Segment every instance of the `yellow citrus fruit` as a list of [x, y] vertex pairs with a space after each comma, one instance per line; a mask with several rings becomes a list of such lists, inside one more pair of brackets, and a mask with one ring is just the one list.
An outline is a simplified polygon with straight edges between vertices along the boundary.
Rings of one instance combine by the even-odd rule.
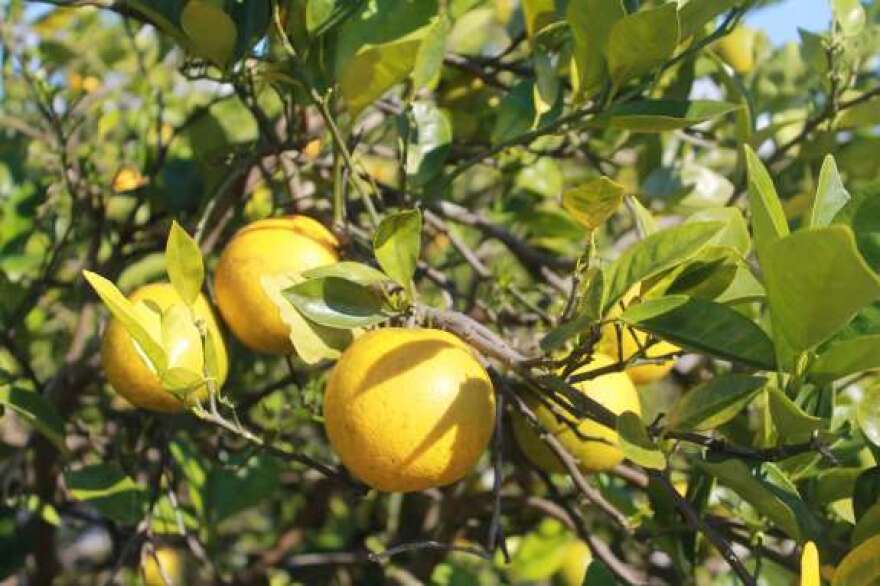
[[[163, 386], [158, 376], [143, 357], [130, 335], [119, 321], [112, 318], [103, 336], [101, 352], [103, 368], [110, 384], [117, 392], [135, 406], [145, 409], [163, 412], [176, 412], [184, 409], [184, 404]], [[200, 295], [194, 306], [194, 314], [206, 322], [208, 334], [211, 338], [218, 354], [219, 375], [218, 388], [225, 382], [228, 368], [228, 361], [225, 346], [213, 312], [204, 297]], [[163, 311], [175, 304], [185, 304], [170, 283], [156, 283], [140, 287], [128, 297], [132, 303], [143, 302], [156, 304]], [[181, 340], [180, 344], [175, 345], [175, 351], [180, 358], [175, 361], [177, 365], [199, 373], [203, 371], [202, 349], [189, 350], [190, 340]], [[148, 330], [157, 340], [161, 340], [159, 315], [155, 313], [155, 320], [145, 324]], [[194, 391], [196, 397], [206, 397], [207, 388], [203, 387]]]
[[559, 570], [559, 578], [563, 586], [582, 586], [589, 565], [592, 560], [591, 551], [586, 543], [578, 539], [572, 542], [568, 545], [563, 563]]
[[247, 225], [237, 233], [223, 251], [214, 276], [217, 304], [224, 319], [236, 337], [254, 351], [276, 354], [288, 354], [293, 351], [287, 326], [283, 322], [278, 308], [262, 288], [261, 277], [300, 272], [338, 262], [337, 238], [315, 219], [304, 216], [290, 216], [261, 220]]
[[737, 73], [744, 74], [751, 72], [754, 68], [755, 62], [755, 51], [756, 31], [747, 27], [739, 26], [716, 42], [716, 48], [721, 58], [731, 66]]
[[117, 193], [122, 193], [135, 190], [144, 185], [146, 181], [138, 168], [133, 165], [125, 165], [119, 168], [112, 181], [112, 188]]
[[[183, 564], [180, 554], [174, 548], [162, 547], [155, 550], [155, 555], [147, 552], [142, 552], [141, 569], [145, 586], [182, 586], [184, 582]], [[158, 565], [161, 564], [161, 572]], [[168, 584], [164, 578], [168, 579]]]
[[[624, 455], [618, 445], [618, 432], [587, 418], [577, 424], [578, 434], [567, 424], [559, 420], [550, 408], [533, 395], [529, 394], [523, 397], [543, 426], [561, 442], [585, 471], [596, 472], [611, 469], [622, 461]], [[628, 375], [622, 372], [612, 372], [574, 385], [580, 392], [601, 404], [615, 414], [631, 411], [637, 414], [642, 414], [638, 393]], [[519, 415], [513, 418], [513, 430], [518, 443], [524, 454], [537, 466], [548, 472], [565, 472], [565, 468], [554, 452], [546, 445], [523, 417]], [[590, 362], [577, 372], [587, 372], [613, 364], [613, 360], [603, 354], [596, 354]]]
[[[602, 336], [597, 348], [600, 352], [616, 359], [621, 357], [625, 360], [637, 353], [647, 342], [649, 336], [645, 333], [621, 326], [622, 339], [619, 344], [618, 329], [612, 324], [607, 324], [602, 329]], [[628, 368], [626, 372], [635, 384], [639, 385], [651, 383], [666, 376], [676, 363], [675, 359], [670, 359], [658, 364], [645, 364]], [[651, 345], [646, 352], [646, 358], [656, 358], [678, 352], [682, 349], [664, 340]], [[638, 296], [639, 286], [635, 285], [622, 299], [623, 306], [627, 306]], [[623, 311], [618, 303], [609, 314], [610, 319], [619, 316]]]
[[331, 443], [345, 466], [357, 477], [369, 485], [382, 491], [405, 492], [450, 484], [461, 478], [477, 463], [493, 432], [495, 402], [492, 385], [487, 373], [466, 344], [454, 335], [434, 329], [384, 328], [364, 334], [343, 353], [328, 381], [324, 403], [325, 427]]

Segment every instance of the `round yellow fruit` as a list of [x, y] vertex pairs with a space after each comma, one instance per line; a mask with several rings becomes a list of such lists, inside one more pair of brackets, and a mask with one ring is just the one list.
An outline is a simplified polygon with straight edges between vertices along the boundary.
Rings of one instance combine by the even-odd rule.
[[218, 306], [224, 319], [236, 337], [252, 350], [273, 354], [290, 354], [293, 350], [289, 337], [288, 326], [283, 322], [278, 308], [262, 288], [261, 277], [283, 274], [297, 274], [307, 270], [335, 263], [339, 259], [337, 250], [338, 242], [334, 235], [314, 219], [302, 215], [265, 219], [249, 224], [237, 233], [223, 251], [215, 273], [215, 290]]
[[716, 42], [715, 46], [721, 58], [731, 66], [737, 73], [746, 74], [754, 70], [755, 60], [755, 51], [756, 31], [743, 26], [739, 26]]
[[[101, 354], [104, 371], [108, 381], [117, 393], [137, 407], [160, 412], [178, 412], [186, 406], [169, 391], [164, 388], [158, 376], [144, 358], [123, 324], [114, 318], [109, 323], [102, 340]], [[195, 316], [205, 321], [208, 333], [217, 352], [219, 375], [217, 385], [218, 390], [225, 381], [228, 370], [228, 360], [224, 342], [214, 315], [204, 296], [200, 295], [193, 307]], [[175, 304], [185, 305], [183, 300], [170, 283], [156, 283], [143, 286], [134, 291], [128, 298], [133, 303], [153, 303], [163, 311]], [[201, 374], [204, 368], [201, 340], [181, 339], [174, 347], [176, 365]], [[155, 339], [161, 340], [160, 317], [155, 313], [155, 319], [145, 325]], [[209, 391], [205, 386], [193, 391], [194, 398], [204, 398]], [[191, 344], [199, 344], [198, 349]]]
[[[578, 434], [566, 423], [559, 421], [551, 409], [537, 398], [528, 393], [524, 398], [543, 426], [557, 438], [587, 472], [597, 472], [611, 469], [623, 460], [623, 454], [619, 446], [617, 432], [588, 418], [583, 419], [577, 426]], [[578, 390], [616, 414], [631, 411], [640, 415], [641, 407], [637, 390], [627, 374], [622, 372], [614, 372], [575, 384]], [[513, 418], [514, 434], [523, 453], [537, 466], [546, 471], [561, 473], [566, 471], [562, 463], [556, 455], [542, 440], [522, 416], [517, 416]], [[596, 354], [591, 362], [577, 372], [587, 372], [610, 365], [616, 362], [604, 355]]]
[[486, 447], [493, 432], [495, 403], [493, 387], [487, 373], [466, 344], [454, 335], [434, 329], [385, 328], [366, 333], [355, 341], [341, 356], [328, 381], [324, 402], [325, 427], [330, 441], [345, 466], [357, 477], [370, 486], [383, 491], [406, 492], [447, 485], [460, 479], [471, 470]]
[[580, 586], [584, 583], [584, 579], [589, 565], [592, 560], [591, 551], [586, 543], [578, 539], [574, 541], [568, 546], [563, 563], [559, 570], [559, 575], [560, 581], [563, 586]]
[[[142, 552], [141, 570], [145, 586], [182, 586], [184, 582], [183, 564], [180, 556], [176, 549], [165, 547], [156, 549], [155, 554], [147, 552]], [[158, 565], [161, 564], [161, 572]]]

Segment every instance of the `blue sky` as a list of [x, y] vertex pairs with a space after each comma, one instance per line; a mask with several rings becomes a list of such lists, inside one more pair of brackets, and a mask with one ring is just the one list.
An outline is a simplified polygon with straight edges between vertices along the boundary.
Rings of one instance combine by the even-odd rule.
[[764, 29], [774, 44], [783, 44], [789, 41], [798, 41], [797, 29], [802, 28], [814, 32], [826, 30], [830, 19], [830, 13], [829, 0], [787, 0], [754, 12], [747, 16], [746, 21], [749, 25], [758, 28]]

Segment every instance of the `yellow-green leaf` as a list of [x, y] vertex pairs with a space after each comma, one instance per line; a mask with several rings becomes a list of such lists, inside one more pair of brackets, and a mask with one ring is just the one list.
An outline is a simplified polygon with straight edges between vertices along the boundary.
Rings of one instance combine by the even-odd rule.
[[580, 223], [589, 230], [594, 230], [603, 224], [618, 208], [622, 202], [625, 188], [607, 177], [603, 176], [588, 181], [576, 187], [567, 190], [563, 193], [562, 202], [563, 207]]
[[644, 9], [617, 20], [609, 33], [607, 49], [607, 56], [611, 78], [615, 86], [619, 88], [629, 80], [649, 73], [664, 63], [672, 56], [679, 41], [679, 23], [676, 3], [672, 2], [652, 9]]
[[167, 240], [165, 255], [167, 271], [172, 284], [180, 296], [188, 305], [192, 305], [198, 298], [204, 279], [204, 266], [200, 250], [195, 240], [174, 221]]
[[867, 539], [847, 554], [836, 568], [831, 586], [877, 586], [880, 582], [880, 535]]
[[12, 410], [24, 421], [52, 442], [62, 453], [66, 453], [64, 422], [53, 406], [42, 396], [35, 392], [15, 387], [0, 387], [0, 404]]
[[189, 0], [182, 12], [180, 19], [182, 28], [189, 39], [194, 53], [224, 70], [227, 67], [233, 55], [237, 40], [237, 28], [234, 21], [222, 8], [204, 0]]

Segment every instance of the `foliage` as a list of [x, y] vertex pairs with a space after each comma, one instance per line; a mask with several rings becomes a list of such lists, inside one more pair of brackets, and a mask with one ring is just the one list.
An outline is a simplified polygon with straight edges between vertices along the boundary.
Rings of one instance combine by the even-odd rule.
[[[587, 583], [808, 584], [859, 586], [880, 580], [880, 167], [874, 162], [880, 122], [880, 4], [834, 0], [828, 31], [801, 33], [800, 42], [776, 47], [740, 20], [767, 2], [744, 0], [185, 0], [11, 1], [0, 7], [0, 317], [0, 578], [28, 576], [28, 583], [138, 583], [141, 560], [169, 546], [185, 555], [188, 583], [435, 584], [562, 583], [565, 552], [580, 539], [590, 547]], [[437, 327], [459, 335], [489, 367], [498, 404], [493, 441], [475, 470], [452, 486], [402, 494], [372, 492], [340, 466], [323, 432], [322, 395], [329, 370], [346, 346], [365, 330], [386, 325]], [[297, 274], [268, 275], [260, 283], [290, 328], [294, 354], [282, 358], [254, 354], [230, 337], [229, 375], [221, 391], [220, 352], [191, 307], [209, 287], [219, 253], [238, 228], [257, 219], [288, 214], [316, 217], [340, 238], [343, 262]], [[100, 334], [111, 316], [124, 326], [144, 362], [190, 409], [174, 415], [135, 410], [110, 389], [100, 368]], [[610, 371], [664, 362], [646, 352], [661, 340], [681, 347], [673, 373], [640, 388], [643, 415], [612, 413], [572, 386]], [[537, 399], [574, 431], [585, 417], [616, 430], [626, 463], [608, 472], [586, 474], [529, 410]], [[510, 433], [514, 416], [529, 421], [567, 468], [550, 475], [528, 463]], [[645, 335], [638, 352], [584, 375], [605, 327]], [[164, 310], [125, 297], [141, 284], [169, 280], [184, 302]], [[183, 366], [174, 350], [182, 338], [198, 349]], [[733, 30], [748, 43], [718, 43]], [[196, 387], [209, 389], [205, 402], [189, 396]]]

